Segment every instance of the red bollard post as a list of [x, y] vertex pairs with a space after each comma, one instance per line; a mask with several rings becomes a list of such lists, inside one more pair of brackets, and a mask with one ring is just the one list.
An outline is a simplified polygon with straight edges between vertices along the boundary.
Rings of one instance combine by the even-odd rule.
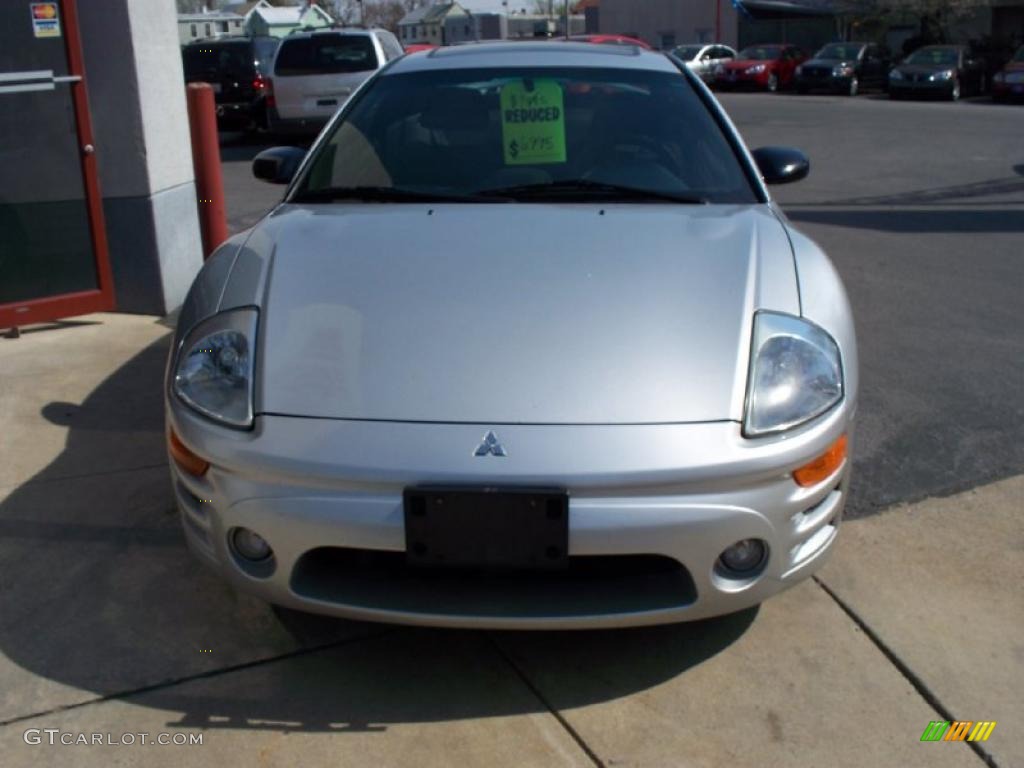
[[215, 248], [228, 238], [222, 174], [213, 91], [208, 83], [192, 83], [187, 86], [187, 102], [191, 136], [194, 171], [204, 258], [208, 258]]

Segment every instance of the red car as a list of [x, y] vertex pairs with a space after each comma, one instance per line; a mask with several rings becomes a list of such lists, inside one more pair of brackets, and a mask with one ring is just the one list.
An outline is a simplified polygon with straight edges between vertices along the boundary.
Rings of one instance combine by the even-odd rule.
[[714, 85], [721, 89], [727, 89], [744, 87], [764, 89], [773, 92], [791, 85], [794, 81], [796, 68], [808, 58], [807, 54], [796, 46], [784, 44], [761, 44], [747, 47], [740, 51], [734, 60], [723, 65], [715, 71]]
[[428, 51], [437, 48], [437, 46], [428, 44], [411, 44], [404, 47], [404, 53], [409, 54], [424, 51]]
[[1024, 45], [1017, 50], [1017, 51], [1009, 63], [998, 73], [992, 79], [992, 97], [997, 100], [1006, 100], [1010, 98], [1024, 99]]
[[568, 38], [573, 41], [586, 42], [597, 44], [630, 45], [634, 45], [649, 50], [653, 48], [643, 40], [624, 35], [609, 34], [593, 34], [589, 35], [578, 35]]

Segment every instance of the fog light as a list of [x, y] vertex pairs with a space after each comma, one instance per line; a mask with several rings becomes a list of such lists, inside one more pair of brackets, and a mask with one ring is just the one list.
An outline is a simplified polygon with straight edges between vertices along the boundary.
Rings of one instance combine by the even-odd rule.
[[756, 539], [746, 539], [737, 542], [723, 551], [719, 559], [721, 564], [726, 570], [738, 574], [747, 574], [756, 570], [762, 565], [766, 557], [767, 548], [762, 540]]
[[270, 557], [272, 551], [268, 543], [257, 533], [244, 527], [234, 528], [231, 539], [232, 545], [239, 556], [251, 562], [260, 562]]

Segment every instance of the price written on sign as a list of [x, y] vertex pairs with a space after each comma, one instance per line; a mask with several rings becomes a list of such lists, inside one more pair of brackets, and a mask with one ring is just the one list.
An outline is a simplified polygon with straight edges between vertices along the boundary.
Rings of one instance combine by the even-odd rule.
[[566, 163], [566, 148], [563, 92], [558, 83], [552, 80], [536, 80], [530, 82], [514, 81], [507, 84], [501, 89], [500, 99], [504, 160], [506, 165], [520, 165]]

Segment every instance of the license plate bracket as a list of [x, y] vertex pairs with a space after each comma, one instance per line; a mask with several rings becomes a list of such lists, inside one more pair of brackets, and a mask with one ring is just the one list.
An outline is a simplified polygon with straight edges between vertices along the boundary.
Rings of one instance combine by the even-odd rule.
[[543, 488], [486, 489], [453, 487], [418, 487], [405, 489], [403, 500], [407, 562], [410, 566], [430, 568], [462, 567], [501, 570], [554, 570], [568, 568], [568, 496], [564, 490]]

